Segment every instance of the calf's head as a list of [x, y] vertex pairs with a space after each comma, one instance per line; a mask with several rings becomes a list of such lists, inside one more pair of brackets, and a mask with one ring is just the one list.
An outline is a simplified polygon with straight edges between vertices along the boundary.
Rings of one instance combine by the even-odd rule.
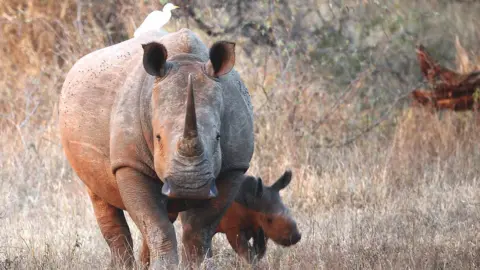
[[155, 42], [142, 45], [144, 53], [143, 58], [143, 64], [147, 73], [155, 77], [151, 100], [151, 118], [153, 145], [153, 152], [155, 171], [163, 183], [162, 193], [170, 198], [191, 199], [207, 199], [216, 197], [218, 193], [215, 183], [215, 179], [219, 174], [222, 162], [222, 156], [220, 144], [222, 139], [221, 128], [221, 121], [224, 108], [224, 92], [232, 89], [226, 89], [221, 77], [231, 71], [235, 62], [235, 43], [221, 41], [214, 44], [210, 49], [209, 55], [210, 59], [206, 63], [193, 54], [179, 54], [169, 58], [167, 50], [164, 45]]
[[[264, 186], [261, 178], [260, 177], [256, 179], [252, 177], [246, 179], [244, 185], [252, 187], [253, 185], [257, 186], [254, 189], [250, 188], [251, 192], [245, 191], [247, 208], [254, 211], [255, 224], [263, 230], [265, 234], [265, 236], [271, 239], [276, 243], [285, 246], [293, 245], [300, 241], [301, 235], [297, 227], [295, 220], [291, 217], [289, 209], [284, 205], [280, 196], [279, 192], [286, 187], [290, 183], [292, 175], [291, 171], [287, 170], [275, 183], [270, 186]], [[253, 182], [255, 183], [248, 183], [248, 181]]]

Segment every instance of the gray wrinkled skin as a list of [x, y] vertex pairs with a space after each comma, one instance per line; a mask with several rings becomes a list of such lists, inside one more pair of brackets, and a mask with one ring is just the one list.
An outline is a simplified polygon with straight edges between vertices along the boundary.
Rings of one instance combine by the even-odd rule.
[[[68, 73], [62, 89], [59, 108], [59, 125], [62, 143], [66, 155], [72, 167], [88, 189], [99, 226], [112, 252], [112, 264], [122, 263], [132, 266], [133, 260], [131, 235], [122, 210], [127, 210], [147, 243], [141, 253], [149, 253], [145, 262], [152, 268], [164, 261], [173, 265], [178, 265], [177, 245], [174, 228], [168, 218], [168, 212], [180, 212], [183, 227], [184, 263], [198, 265], [206, 255], [211, 256], [211, 239], [227, 207], [231, 204], [247, 170], [253, 153], [253, 114], [248, 92], [239, 75], [233, 68], [234, 57], [224, 61], [221, 69], [215, 67], [209, 59], [209, 50], [196, 35], [186, 28], [169, 34], [152, 32], [91, 53], [79, 59]], [[147, 74], [150, 62], [154, 65], [160, 62], [157, 54], [150, 55], [147, 47], [141, 46], [149, 43], [155, 48], [161, 48], [159, 44], [163, 45], [168, 55], [165, 74]], [[187, 101], [189, 93], [193, 93], [194, 114], [187, 113]], [[188, 128], [187, 119], [195, 119], [195, 132]], [[232, 46], [225, 43], [222, 48], [228, 51]], [[215, 189], [213, 198], [205, 201], [211, 192]], [[151, 61], [144, 64], [144, 56]]]

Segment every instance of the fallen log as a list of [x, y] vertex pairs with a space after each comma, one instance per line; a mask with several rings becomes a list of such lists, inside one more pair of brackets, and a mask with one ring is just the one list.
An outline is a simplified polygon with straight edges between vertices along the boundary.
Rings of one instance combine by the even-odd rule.
[[475, 108], [477, 109], [480, 108], [478, 101], [476, 103], [473, 96], [463, 96], [455, 98], [448, 98], [438, 99], [434, 97], [434, 93], [430, 91], [418, 90], [414, 90], [411, 94], [415, 102], [421, 105], [425, 106], [429, 106], [435, 108], [436, 110], [449, 109], [447, 110], [462, 111], [471, 110]]
[[478, 107], [480, 95], [480, 71], [476, 71], [465, 74], [461, 74], [453, 71], [438, 64], [426, 51], [423, 45], [416, 46], [417, 59], [419, 63], [421, 71], [424, 76], [433, 88], [433, 91], [422, 89], [417, 89], [412, 91], [411, 96], [413, 100], [422, 105], [428, 105], [438, 109], [448, 109], [458, 111], [470, 110]]

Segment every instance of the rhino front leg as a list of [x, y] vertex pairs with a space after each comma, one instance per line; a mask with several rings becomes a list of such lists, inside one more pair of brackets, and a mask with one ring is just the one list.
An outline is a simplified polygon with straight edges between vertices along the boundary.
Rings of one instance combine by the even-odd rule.
[[249, 244], [248, 240], [249, 240], [244, 231], [235, 230], [233, 231], [229, 231], [226, 233], [227, 239], [229, 242], [231, 246], [237, 254], [250, 264], [254, 264], [255, 255], [256, 255], [254, 250]]
[[212, 238], [215, 233], [217, 227], [227, 208], [230, 206], [243, 179], [244, 175], [243, 171], [232, 171], [223, 174], [218, 177], [216, 182], [218, 190], [218, 196], [205, 205], [204, 207], [191, 209], [180, 213], [180, 216], [183, 229], [183, 235], [182, 240], [184, 249], [182, 253], [183, 261], [190, 264], [190, 267], [195, 267], [200, 265], [205, 256], [212, 257], [211, 244]]
[[[143, 238], [142, 243], [142, 247], [140, 252], [140, 256], [139, 256], [141, 264], [145, 267], [148, 266], [148, 265], [150, 261], [150, 254], [146, 238]], [[178, 213], [168, 213], [168, 216], [171, 223], [173, 223], [175, 222], [178, 215]]]
[[144, 269], [147, 267], [148, 267], [150, 260], [150, 255], [148, 245], [145, 237], [143, 237], [142, 242], [142, 246], [140, 252], [140, 257], [139, 255], [140, 262], [142, 266], [142, 269]]
[[132, 239], [130, 231], [124, 215], [123, 210], [117, 208], [107, 203], [101, 198], [88, 189], [88, 193], [91, 199], [97, 222], [104, 237], [110, 249], [112, 258], [109, 266], [114, 267], [123, 265], [129, 268], [133, 265], [134, 259], [132, 248]]
[[166, 198], [161, 192], [162, 185], [157, 181], [135, 170], [126, 167], [116, 171], [116, 177], [120, 192], [124, 205], [145, 239], [148, 249], [149, 269], [158, 269], [165, 264], [174, 266], [178, 265], [177, 244], [175, 232], [173, 225], [169, 220], [166, 208]]
[[263, 258], [266, 252], [268, 239], [265, 235], [263, 229], [258, 229], [257, 231], [253, 233], [253, 248], [254, 248], [257, 260], [259, 260]]

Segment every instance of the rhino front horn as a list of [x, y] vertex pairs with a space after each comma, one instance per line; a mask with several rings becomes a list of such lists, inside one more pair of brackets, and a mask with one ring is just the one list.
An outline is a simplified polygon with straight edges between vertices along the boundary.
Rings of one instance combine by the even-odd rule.
[[187, 97], [185, 123], [183, 138], [190, 139], [197, 137], [198, 136], [197, 127], [196, 117], [195, 104], [193, 87], [192, 78], [192, 74], [188, 74], [187, 92], [188, 90]]
[[178, 147], [179, 153], [183, 156], [187, 157], [191, 157], [200, 156], [203, 152], [203, 147], [201, 141], [198, 137], [197, 123], [195, 107], [194, 93], [192, 80], [192, 76], [190, 73], [188, 77], [187, 90], [187, 97], [186, 108], [185, 123], [183, 135], [182, 139], [179, 142]]

